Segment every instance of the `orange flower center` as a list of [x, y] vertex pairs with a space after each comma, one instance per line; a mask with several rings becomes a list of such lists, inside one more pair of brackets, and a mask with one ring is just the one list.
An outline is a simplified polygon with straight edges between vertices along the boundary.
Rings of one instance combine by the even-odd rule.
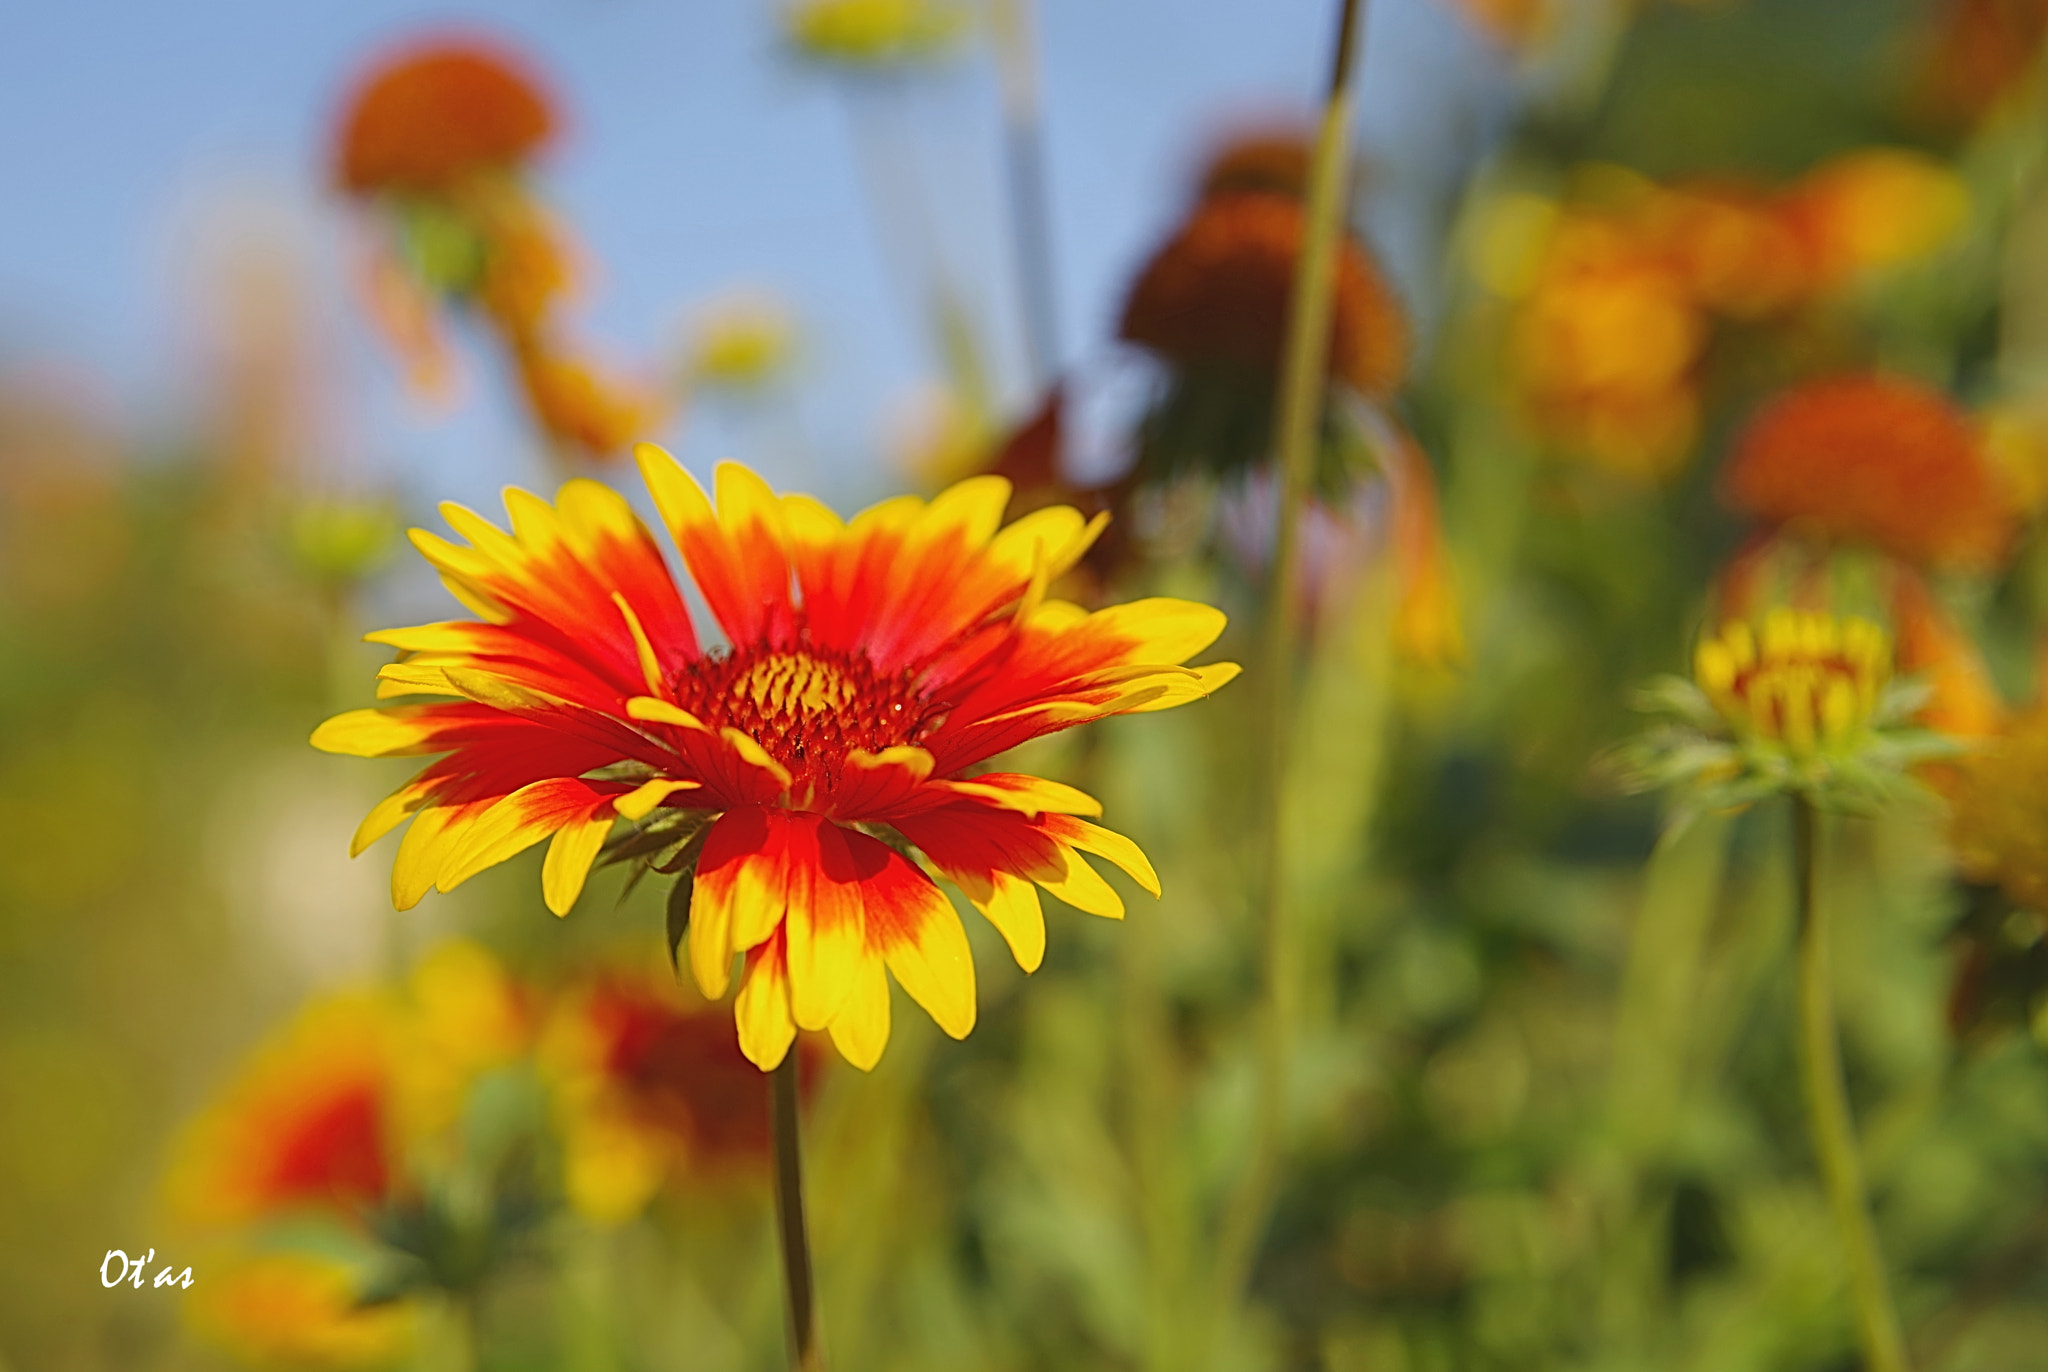
[[751, 737], [791, 774], [799, 793], [809, 786], [824, 794], [831, 790], [848, 753], [857, 748], [875, 753], [892, 746], [914, 743], [934, 726], [943, 707], [924, 698], [907, 673], [884, 678], [861, 653], [838, 654], [807, 649], [743, 648], [723, 656], [707, 656], [690, 665], [677, 685], [677, 703], [712, 728], [734, 727]]

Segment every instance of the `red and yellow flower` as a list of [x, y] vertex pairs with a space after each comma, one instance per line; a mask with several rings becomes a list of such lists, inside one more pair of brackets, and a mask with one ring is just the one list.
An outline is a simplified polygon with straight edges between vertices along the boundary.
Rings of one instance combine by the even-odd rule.
[[555, 503], [509, 491], [510, 534], [458, 505], [443, 512], [468, 547], [417, 531], [414, 542], [477, 619], [371, 634], [404, 655], [381, 673], [383, 696], [439, 695], [453, 700], [344, 713], [315, 731], [316, 747], [364, 756], [444, 754], [374, 810], [356, 835], [356, 851], [410, 818], [394, 867], [394, 901], [404, 909], [548, 837], [542, 892], [557, 914], [571, 908], [615, 821], [683, 808], [711, 817], [696, 868], [687, 942], [692, 972], [707, 997], [724, 996], [736, 953], [747, 966], [735, 1007], [743, 1051], [764, 1070], [781, 1062], [798, 1028], [827, 1030], [850, 1062], [872, 1067], [888, 1039], [890, 975], [955, 1038], [975, 1022], [974, 977], [963, 930], [949, 900], [904, 849], [917, 849], [997, 927], [1027, 971], [1043, 956], [1040, 887], [1086, 911], [1117, 918], [1123, 902], [1081, 854], [1104, 857], [1156, 893], [1152, 867], [1130, 840], [1089, 822], [1101, 806], [1073, 788], [1032, 776], [975, 769], [1024, 740], [1112, 715], [1162, 709], [1201, 698], [1236, 675], [1236, 665], [1181, 666], [1222, 632], [1223, 614], [1199, 604], [1157, 598], [1090, 612], [1044, 598], [1045, 585], [1082, 555], [1102, 525], [1065, 506], [1040, 510], [998, 531], [1010, 484], [993, 476], [965, 480], [931, 501], [898, 497], [845, 522], [808, 496], [778, 496], [743, 466], [719, 468], [714, 502], [665, 451], [642, 444], [639, 464], [691, 576], [729, 642], [723, 650], [701, 648], [681, 595], [654, 542], [621, 496], [594, 482], [570, 481]]
[[186, 1221], [205, 1226], [239, 1225], [293, 1212], [318, 1211], [351, 1221], [417, 1190], [417, 1167], [444, 1141], [477, 1074], [509, 1062], [525, 1051], [530, 1036], [525, 998], [494, 957], [474, 943], [454, 941], [437, 946], [415, 969], [405, 996], [370, 990], [337, 992], [315, 1000], [259, 1048], [224, 1093], [193, 1122], [169, 1181], [173, 1207]]
[[171, 1194], [178, 1214], [200, 1224], [238, 1224], [300, 1209], [353, 1214], [384, 1204], [401, 1177], [396, 1074], [398, 1021], [392, 1004], [369, 994], [347, 994], [314, 1002], [255, 1056], [223, 1097], [194, 1123], [172, 1180]]

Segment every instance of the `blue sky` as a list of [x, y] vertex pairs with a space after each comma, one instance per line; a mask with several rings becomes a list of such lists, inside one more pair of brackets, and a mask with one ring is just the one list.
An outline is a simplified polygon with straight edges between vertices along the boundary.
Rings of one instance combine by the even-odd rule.
[[[423, 495], [491, 504], [496, 486], [543, 475], [510, 395], [475, 347], [463, 405], [429, 415], [410, 400], [348, 301], [342, 211], [322, 186], [323, 148], [336, 99], [364, 55], [423, 28], [486, 30], [533, 54], [568, 107], [570, 127], [540, 181], [603, 267], [579, 323], [591, 337], [625, 358], [650, 357], [672, 344], [690, 309], [735, 286], [768, 288], [792, 303], [808, 335], [795, 408], [826, 494], [846, 500], [875, 494], [883, 415], [937, 368], [876, 230], [855, 130], [868, 124], [903, 129], [954, 274], [973, 286], [1008, 399], [1021, 404], [1024, 387], [1003, 221], [998, 104], [992, 67], [980, 50], [908, 90], [862, 96], [779, 52], [769, 0], [533, 0], [426, 6], [404, 0], [277, 4], [275, 0], [71, 0], [66, 5], [11, 5], [0, 46], [0, 364], [56, 360], [97, 377], [137, 432], [163, 429], [193, 382], [191, 313], [209, 288], [204, 265], [254, 217], [290, 242], [315, 302], [314, 325], [331, 357], [332, 458]], [[1326, 67], [1334, 7], [1328, 0], [1038, 0], [1063, 354], [1071, 362], [1101, 348], [1128, 276], [1179, 212], [1191, 159], [1232, 117], [1305, 111]], [[1370, 10], [1360, 141], [1387, 168], [1372, 227], [1412, 296], [1428, 296], [1436, 203], [1505, 107], [1507, 76], [1440, 0], [1377, 0]], [[757, 440], [727, 415], [699, 410], [671, 435], [694, 467]]]

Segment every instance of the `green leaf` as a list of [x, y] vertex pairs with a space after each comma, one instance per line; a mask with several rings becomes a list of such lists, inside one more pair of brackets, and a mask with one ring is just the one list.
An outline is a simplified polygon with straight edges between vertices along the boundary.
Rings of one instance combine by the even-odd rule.
[[666, 904], [665, 941], [673, 970], [680, 974], [678, 950], [687, 933], [694, 887], [695, 870], [708, 830], [708, 825], [698, 829], [683, 846], [671, 865], [658, 869], [676, 876], [675, 884], [670, 890]]
[[679, 948], [687, 934], [694, 888], [694, 871], [677, 879], [670, 891], [666, 904], [665, 942], [673, 971], [680, 975]]

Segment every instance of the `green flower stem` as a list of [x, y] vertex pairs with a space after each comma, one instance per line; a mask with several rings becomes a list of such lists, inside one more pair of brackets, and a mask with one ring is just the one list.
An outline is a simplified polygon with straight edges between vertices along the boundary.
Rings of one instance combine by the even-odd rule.
[[1819, 875], [1816, 848], [1817, 813], [1809, 798], [1793, 796], [1795, 882], [1796, 886], [1799, 1060], [1813, 1140], [1824, 1185], [1845, 1250], [1858, 1336], [1870, 1372], [1907, 1372], [1909, 1365], [1898, 1319], [1891, 1302], [1883, 1262], [1868, 1207], [1865, 1183], [1844, 1081], [1832, 998], [1826, 905], [1819, 900]]
[[1028, 362], [1034, 391], [1047, 387], [1058, 373], [1057, 314], [1040, 99], [1036, 65], [1034, 0], [995, 0], [990, 12], [1003, 99], [1008, 193]]
[[825, 1372], [819, 1341], [813, 1291], [811, 1257], [802, 1193], [797, 1065], [798, 1056], [794, 1044], [771, 1075], [771, 1109], [775, 1170], [776, 1207], [793, 1346], [792, 1365], [796, 1372]]
[[1263, 1004], [1252, 1153], [1224, 1209], [1217, 1246], [1218, 1315], [1234, 1307], [1242, 1295], [1276, 1195], [1285, 1138], [1287, 1086], [1297, 995], [1293, 977], [1285, 875], [1287, 745], [1294, 693], [1290, 688], [1300, 632], [1300, 518], [1313, 473], [1325, 391], [1338, 250], [1344, 225], [1353, 80], [1362, 0], [1343, 0], [1329, 90], [1314, 149], [1302, 249], [1296, 265], [1273, 442], [1280, 480], [1277, 523], [1261, 658], [1264, 683], [1262, 800], [1267, 821], [1263, 847]]

